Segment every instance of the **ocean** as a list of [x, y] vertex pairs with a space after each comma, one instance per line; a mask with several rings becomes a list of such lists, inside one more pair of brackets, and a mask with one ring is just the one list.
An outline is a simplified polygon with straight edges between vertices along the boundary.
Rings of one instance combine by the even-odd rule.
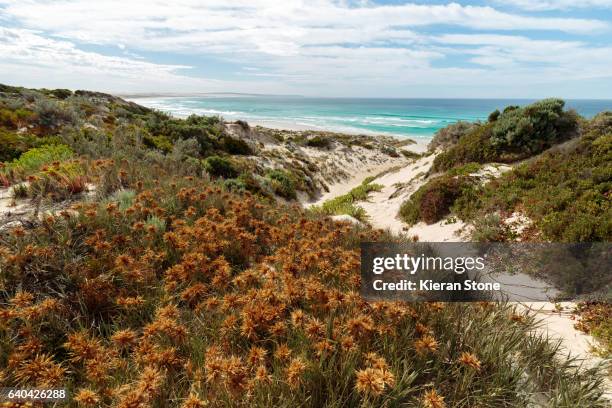
[[[223, 96], [130, 98], [137, 103], [169, 113], [178, 117], [184, 117], [191, 114], [208, 115], [218, 115], [228, 120], [244, 120], [253, 125], [260, 125], [275, 128], [324, 130], [349, 133], [382, 134], [391, 135], [402, 138], [429, 139], [439, 129], [460, 120], [469, 121], [486, 120], [490, 112], [511, 105], [525, 105], [534, 101], [526, 99], [403, 99], [347, 98], [324, 98], [273, 96]], [[576, 109], [582, 116], [591, 117], [600, 111], [612, 110], [612, 100], [567, 100], [566, 107]]]

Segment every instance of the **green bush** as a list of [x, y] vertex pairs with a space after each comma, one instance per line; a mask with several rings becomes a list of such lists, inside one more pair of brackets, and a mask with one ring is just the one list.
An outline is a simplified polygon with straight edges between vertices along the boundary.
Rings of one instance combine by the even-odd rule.
[[160, 150], [164, 153], [170, 153], [173, 149], [173, 145], [171, 141], [167, 137], [163, 136], [155, 136], [145, 135], [143, 138], [143, 144], [148, 147]]
[[185, 119], [180, 119], [172, 118], [165, 114], [157, 111], [152, 111], [146, 118], [145, 125], [147, 130], [153, 135], [163, 135], [173, 142], [182, 139], [193, 139], [197, 140], [200, 148], [200, 154], [205, 155], [210, 154], [216, 146], [218, 140], [222, 134], [222, 126], [219, 118], [192, 115]]
[[422, 157], [422, 154], [407, 150], [400, 150], [400, 152], [405, 158], [410, 159], [418, 159]]
[[45, 165], [58, 161], [64, 161], [74, 156], [73, 152], [68, 146], [60, 144], [54, 145], [46, 145], [36, 148], [31, 149], [22, 154], [19, 158], [14, 160], [8, 164], [4, 170], [16, 172], [25, 176], [39, 170]]
[[292, 174], [286, 171], [282, 170], [273, 170], [267, 173], [267, 178], [271, 181], [272, 187], [275, 193], [282, 197], [289, 199], [295, 199], [297, 195], [296, 194], [296, 183]]
[[464, 204], [462, 210], [466, 217], [476, 219], [483, 217], [487, 214], [501, 211], [506, 212], [521, 211], [531, 218], [544, 239], [563, 242], [590, 241], [612, 241], [612, 205], [610, 201], [610, 191], [612, 191], [612, 133], [602, 132], [601, 117], [594, 120], [596, 126], [586, 126], [592, 130], [579, 138], [574, 146], [554, 151], [550, 151], [531, 161], [524, 163], [483, 187], [475, 199], [462, 201], [465, 203], [471, 201], [470, 207]]
[[36, 114], [38, 118], [38, 123], [42, 126], [49, 129], [57, 128], [61, 125], [70, 125], [75, 124], [78, 119], [78, 115], [73, 107], [65, 105], [52, 99], [42, 98], [35, 99], [33, 106], [33, 110]]
[[467, 194], [473, 190], [475, 182], [470, 176], [458, 176], [444, 175], [435, 178], [429, 181], [418, 189], [410, 198], [401, 205], [399, 215], [402, 220], [410, 225], [423, 221], [429, 224], [439, 221], [451, 212], [451, 208], [457, 199], [463, 195]]
[[436, 143], [440, 144], [447, 140], [456, 140], [455, 144], [436, 157], [432, 169], [436, 171], [443, 171], [470, 162], [484, 163], [491, 162], [513, 162], [539, 153], [553, 145], [568, 139], [576, 133], [578, 124], [578, 116], [572, 111], [563, 111], [564, 101], [557, 99], [546, 99], [524, 107], [509, 106], [495, 120], [483, 125], [467, 129], [465, 134], [455, 135], [449, 130], [445, 138]]
[[0, 162], [10, 161], [18, 157], [23, 151], [23, 145], [21, 139], [17, 134], [6, 131], [0, 129]]
[[72, 91], [68, 89], [51, 89], [53, 90], [45, 89], [40, 90], [45, 94], [62, 100], [72, 96]]
[[247, 187], [245, 183], [241, 180], [237, 178], [231, 178], [233, 179], [228, 179], [223, 182], [223, 185], [226, 190], [231, 191], [243, 191], [247, 189]]
[[209, 156], [204, 161], [204, 167], [207, 172], [214, 177], [235, 178], [239, 173], [238, 171], [229, 159], [219, 156]]
[[488, 122], [493, 122], [497, 121], [497, 120], [501, 114], [499, 110], [496, 109], [496, 110], [490, 113], [488, 117]]
[[325, 137], [318, 135], [313, 137], [306, 140], [305, 144], [310, 147], [321, 148], [329, 148], [331, 145], [331, 140], [329, 137]]
[[445, 149], [455, 145], [459, 140], [461, 138], [478, 126], [477, 124], [464, 121], [459, 121], [449, 125], [437, 131], [428, 146], [428, 151], [433, 151], [439, 148]]
[[564, 111], [565, 101], [558, 99], [545, 99], [527, 106], [506, 111], [496, 120], [492, 129], [491, 138], [491, 144], [499, 150], [506, 150], [515, 151], [526, 154], [533, 154], [538, 153], [558, 142], [565, 140], [576, 130], [578, 119], [576, 114], [571, 111]]
[[486, 214], [484, 217], [480, 218], [473, 223], [474, 228], [471, 237], [473, 241], [480, 242], [504, 242], [515, 238], [514, 234], [509, 226], [505, 224], [499, 214]]
[[458, 143], [447, 150], [439, 154], [434, 160], [432, 167], [432, 171], [442, 171], [447, 170], [455, 166], [472, 162], [481, 163], [493, 162], [500, 158], [495, 148], [490, 143], [492, 124], [486, 124], [475, 128], [459, 139]]
[[244, 140], [235, 138], [228, 136], [223, 136], [221, 139], [221, 149], [230, 154], [235, 155], [252, 155], [253, 151], [251, 147]]

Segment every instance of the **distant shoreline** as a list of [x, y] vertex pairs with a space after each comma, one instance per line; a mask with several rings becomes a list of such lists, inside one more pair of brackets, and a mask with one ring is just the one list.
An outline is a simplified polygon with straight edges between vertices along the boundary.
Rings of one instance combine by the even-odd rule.
[[[410, 150], [418, 152], [423, 152], [427, 150], [427, 144], [431, 141], [431, 137], [426, 138], [412, 135], [402, 135], [385, 132], [378, 132], [365, 129], [350, 128], [327, 126], [315, 126], [287, 121], [275, 120], [257, 120], [246, 118], [232, 117], [230, 118], [221, 116], [228, 122], [233, 122], [240, 120], [247, 122], [252, 127], [260, 126], [266, 128], [290, 131], [323, 131], [353, 135], [383, 136], [390, 137], [401, 140], [406, 139], [414, 140], [416, 143], [410, 146]], [[142, 104], [142, 99], [152, 99], [156, 98], [152, 96], [147, 98], [143, 97], [133, 98], [124, 97], [126, 100], [137, 103]], [[166, 113], [179, 118], [185, 118], [190, 115], [166, 111]], [[184, 96], [175, 96], [167, 98], [181, 98]]]

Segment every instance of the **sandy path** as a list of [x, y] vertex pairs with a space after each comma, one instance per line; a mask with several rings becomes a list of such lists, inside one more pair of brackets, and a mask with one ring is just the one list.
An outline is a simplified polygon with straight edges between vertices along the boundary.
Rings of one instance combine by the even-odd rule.
[[381, 191], [371, 193], [367, 201], [358, 204], [368, 213], [370, 223], [374, 228], [387, 229], [396, 234], [405, 234], [411, 237], [418, 237], [418, 241], [439, 242], [450, 242], [461, 241], [461, 231], [466, 227], [462, 221], [449, 222], [445, 220], [429, 225], [422, 222], [409, 227], [397, 217], [402, 203], [406, 200], [419, 188], [425, 183], [424, 177], [429, 170], [435, 157], [433, 154], [414, 161], [403, 167], [385, 174], [373, 181], [384, 186]]
[[[460, 221], [451, 222], [444, 220], [434, 224], [428, 225], [422, 222], [411, 227], [407, 227], [397, 216], [402, 203], [425, 182], [423, 175], [429, 170], [434, 158], [433, 154], [414, 161], [401, 168], [389, 172], [375, 179], [374, 183], [383, 185], [382, 191], [371, 193], [367, 202], [357, 203], [368, 212], [370, 224], [376, 228], [388, 229], [397, 234], [406, 234], [411, 237], [418, 236], [419, 241], [432, 242], [460, 242], [469, 240], [466, 231], [470, 228]], [[563, 308], [561, 312], [557, 311], [554, 303], [536, 302], [518, 303], [519, 308], [531, 310], [541, 322], [538, 332], [551, 338], [561, 340], [564, 355], [581, 359], [585, 367], [592, 367], [602, 364], [607, 364], [605, 360], [591, 353], [592, 345], [597, 343], [593, 337], [573, 328], [576, 321], [572, 319], [571, 312], [576, 305], [571, 302], [562, 303]], [[377, 174], [364, 172], [355, 176], [347, 186], [334, 185], [324, 199], [329, 199], [347, 192], [360, 183], [364, 178]], [[612, 383], [608, 380], [606, 384], [606, 396], [612, 400]]]
[[[536, 318], [540, 320], [540, 325], [537, 330], [541, 334], [549, 336], [552, 340], [561, 340], [563, 354], [568, 357], [577, 358], [582, 363], [584, 368], [591, 368], [599, 366], [610, 368], [611, 361], [600, 357], [591, 352], [592, 348], [597, 345], [597, 341], [593, 337], [578, 330], [574, 326], [577, 321], [573, 317], [572, 311], [576, 306], [576, 302], [561, 302], [557, 304], [562, 308], [557, 309], [554, 303], [546, 302], [525, 302], [517, 304], [520, 309], [528, 309], [531, 313], [535, 313]], [[609, 376], [604, 379], [605, 397], [612, 402], [612, 378]]]
[[329, 191], [321, 194], [317, 199], [303, 203], [304, 206], [307, 207], [315, 205], [319, 205], [328, 200], [345, 194], [362, 183], [367, 177], [376, 175], [400, 165], [403, 162], [390, 161], [383, 164], [372, 165], [368, 165], [358, 170], [351, 169], [353, 172], [353, 176], [342, 182], [328, 185]]

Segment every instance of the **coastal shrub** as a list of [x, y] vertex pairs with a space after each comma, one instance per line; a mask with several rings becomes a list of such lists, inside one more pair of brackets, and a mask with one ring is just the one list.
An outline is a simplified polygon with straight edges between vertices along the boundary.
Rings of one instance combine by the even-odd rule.
[[472, 162], [483, 163], [492, 162], [499, 159], [498, 153], [491, 143], [491, 134], [492, 124], [485, 124], [473, 128], [460, 138], [456, 144], [439, 154], [434, 160], [432, 167], [432, 171], [444, 171], [456, 166]]
[[143, 143], [146, 147], [157, 149], [165, 153], [171, 152], [173, 148], [172, 142], [165, 136], [156, 136], [145, 135], [143, 138]]
[[381, 153], [389, 155], [390, 157], [394, 157], [395, 158], [400, 157], [400, 155], [397, 150], [397, 149], [394, 148], [389, 146], [382, 146], [384, 147], [380, 148]]
[[428, 145], [428, 151], [434, 151], [438, 149], [446, 149], [457, 144], [460, 138], [464, 136], [478, 126], [478, 124], [463, 121], [459, 121], [436, 131], [431, 141]]
[[400, 218], [410, 226], [424, 220], [428, 225], [439, 221], [451, 212], [451, 208], [457, 199], [463, 195], [467, 194], [473, 189], [475, 182], [472, 177], [466, 176], [458, 176], [444, 175], [432, 179], [422, 186], [407, 200], [401, 205], [399, 213]]
[[297, 197], [296, 192], [296, 184], [295, 177], [289, 172], [282, 170], [277, 169], [267, 172], [266, 177], [270, 180], [273, 189], [276, 194], [287, 199], [294, 199]]
[[0, 107], [0, 126], [6, 127], [10, 129], [18, 129], [34, 121], [37, 115], [32, 111], [28, 109], [22, 108], [10, 109], [12, 108], [4, 108]]
[[496, 213], [487, 214], [473, 222], [473, 229], [471, 236], [472, 241], [479, 242], [505, 242], [514, 239], [515, 237], [510, 227], [505, 223], [500, 215]]
[[533, 220], [535, 226], [544, 239], [563, 242], [590, 241], [612, 241], [612, 207], [609, 194], [612, 189], [612, 133], [602, 132], [600, 127], [596, 126], [578, 139], [574, 145], [567, 148], [547, 152], [533, 160], [520, 165], [484, 186], [472, 204], [471, 210], [464, 211], [473, 218], [482, 217], [486, 214], [499, 211], [509, 213], [520, 210]]
[[247, 187], [245, 183], [241, 180], [237, 178], [233, 178], [231, 179], [226, 179], [223, 183], [224, 188], [229, 191], [241, 191], [246, 190]]
[[20, 156], [24, 152], [24, 147], [20, 136], [14, 133], [10, 132], [0, 129], [0, 162], [10, 161]]
[[73, 95], [72, 91], [68, 89], [42, 89], [41, 92], [46, 95], [52, 96], [58, 99], [62, 100], [67, 98]]
[[192, 115], [185, 119], [180, 119], [172, 118], [161, 112], [154, 111], [146, 116], [145, 126], [151, 135], [162, 135], [174, 142], [180, 139], [194, 139], [198, 141], [200, 153], [202, 155], [207, 155], [214, 149], [217, 143], [217, 139], [222, 135], [222, 127], [220, 123], [220, 119], [216, 117], [211, 117]]
[[72, 106], [63, 106], [56, 100], [38, 97], [33, 104], [32, 110], [36, 113], [38, 124], [43, 127], [49, 129], [54, 129], [64, 125], [74, 125], [78, 119], [78, 115]]
[[596, 338], [598, 342], [594, 347], [599, 355], [604, 358], [612, 358], [612, 304], [605, 302], [579, 302], [573, 313], [579, 317], [579, 321], [574, 327]]
[[[87, 144], [87, 159], [51, 163], [38, 170], [50, 177], [57, 167], [77, 163], [97, 190], [96, 198], [76, 201], [68, 211], [57, 208], [0, 233], [0, 382], [11, 387], [65, 388], [74, 406], [119, 407], [170, 407], [234, 406], [247, 407], [367, 407], [374, 406], [449, 407], [528, 406], [536, 395], [566, 407], [608, 407], [600, 374], [580, 369], [563, 355], [556, 344], [537, 334], [535, 318], [504, 303], [367, 302], [360, 297], [359, 242], [388, 242], [402, 239], [366, 226], [341, 225], [293, 205], [287, 206], [244, 192], [225, 191], [222, 180], [208, 180], [187, 169], [189, 164], [139, 144], [121, 146], [117, 131], [134, 136], [138, 130], [111, 126], [107, 129], [63, 129], [62, 137]], [[90, 95], [101, 113], [108, 107], [109, 99]], [[141, 128], [147, 118], [135, 118], [121, 123]], [[24, 100], [42, 96], [38, 91], [28, 91]], [[362, 197], [367, 187], [353, 192], [351, 198]], [[250, 168], [244, 175], [262, 182], [253, 172]], [[594, 149], [601, 153], [606, 143], [598, 142]]]
[[250, 145], [246, 142], [244, 140], [228, 136], [222, 136], [220, 144], [221, 149], [230, 154], [235, 155], [252, 155], [254, 154], [253, 150]]
[[521, 154], [528, 155], [538, 153], [551, 146], [570, 137], [577, 127], [578, 118], [574, 111], [564, 111], [565, 101], [558, 99], [545, 99], [521, 108], [504, 111], [495, 122], [491, 132], [491, 143], [499, 151], [515, 151]]
[[490, 113], [487, 120], [489, 121], [487, 122], [495, 122], [500, 117], [501, 113], [497, 108], [496, 110]]
[[214, 177], [231, 178], [235, 178], [239, 173], [231, 161], [227, 158], [215, 155], [208, 157], [204, 160], [204, 168], [210, 175]]
[[28, 196], [33, 197], [41, 197], [50, 198], [56, 201], [61, 201], [83, 192], [86, 190], [87, 181], [80, 163], [72, 161], [66, 162], [55, 162], [47, 166], [44, 166], [41, 171], [29, 177]]
[[512, 162], [535, 155], [552, 146], [573, 137], [577, 133], [578, 115], [572, 111], [564, 111], [564, 101], [557, 99], [546, 99], [523, 107], [512, 106], [505, 109], [496, 120], [483, 125], [467, 129], [465, 134], [459, 136], [456, 140], [455, 144], [437, 156], [431, 168], [435, 171], [445, 171], [455, 166], [471, 162], [485, 163], [492, 162]]
[[306, 138], [305, 144], [310, 147], [320, 148], [324, 148], [326, 149], [330, 148], [332, 143], [330, 138], [318, 135], [315, 136], [307, 139]]
[[407, 150], [402, 149], [400, 152], [405, 158], [410, 159], [418, 159], [422, 157], [422, 154]]
[[596, 132], [600, 134], [612, 133], [612, 111], [606, 111], [596, 114], [591, 120], [586, 123], [586, 127], [585, 132], [591, 131]]
[[189, 158], [197, 158], [199, 154], [199, 142], [195, 139], [179, 139], [174, 142], [171, 156], [174, 160], [178, 161], [182, 161]]
[[7, 164], [3, 171], [27, 176], [40, 169], [43, 165], [50, 164], [56, 161], [63, 161], [73, 157], [74, 153], [68, 146], [60, 144], [53, 145], [44, 145], [40, 147], [31, 149], [20, 155], [20, 157]]
[[246, 131], [250, 129], [250, 128], [249, 124], [245, 121], [241, 120], [237, 120], [234, 122], [242, 128], [242, 130]]
[[267, 179], [251, 172], [246, 171], [241, 173], [237, 179], [238, 183], [242, 186], [244, 186], [244, 189], [259, 196], [266, 197], [271, 196], [271, 193], [265, 189], [262, 185], [269, 181]]
[[470, 162], [463, 165], [454, 167], [446, 172], [447, 175], [455, 176], [462, 175], [468, 175], [473, 174], [479, 172], [483, 168], [482, 164], [474, 162]]

